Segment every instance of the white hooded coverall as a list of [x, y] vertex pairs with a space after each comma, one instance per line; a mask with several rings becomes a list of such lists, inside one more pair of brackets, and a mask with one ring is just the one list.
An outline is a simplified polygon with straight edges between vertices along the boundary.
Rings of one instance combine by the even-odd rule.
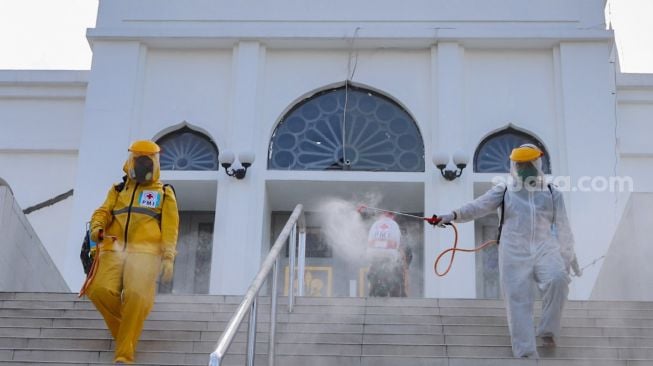
[[506, 190], [506, 185], [497, 185], [480, 197], [456, 210], [456, 222], [465, 222], [480, 218], [499, 209], [505, 193], [504, 219], [499, 248], [499, 265], [502, 289], [505, 301], [514, 357], [537, 357], [534, 328], [533, 309], [535, 297], [533, 286], [534, 280], [543, 295], [542, 319], [537, 329], [537, 336], [560, 336], [562, 309], [567, 298], [570, 279], [568, 273], [571, 262], [575, 259], [573, 247], [574, 240], [567, 217], [562, 194], [554, 188], [541, 183], [536, 187], [524, 188], [512, 183]]

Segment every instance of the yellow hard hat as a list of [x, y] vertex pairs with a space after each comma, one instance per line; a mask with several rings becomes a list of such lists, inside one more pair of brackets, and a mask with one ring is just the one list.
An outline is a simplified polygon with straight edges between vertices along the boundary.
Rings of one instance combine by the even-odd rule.
[[515, 162], [529, 162], [537, 159], [543, 156], [545, 153], [536, 146], [532, 144], [524, 144], [519, 147], [513, 149], [509, 159]]
[[128, 150], [131, 152], [139, 154], [154, 154], [160, 152], [160, 148], [155, 142], [148, 140], [138, 140], [133, 142], [130, 146]]

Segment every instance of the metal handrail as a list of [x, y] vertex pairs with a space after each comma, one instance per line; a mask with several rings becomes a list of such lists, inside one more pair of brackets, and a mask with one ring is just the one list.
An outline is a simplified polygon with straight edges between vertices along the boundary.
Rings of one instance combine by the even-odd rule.
[[[291, 281], [288, 293], [289, 299], [289, 312], [292, 312], [294, 300], [295, 251], [297, 247], [297, 228], [299, 228], [299, 242], [305, 242], [306, 228], [302, 205], [298, 203], [262, 264], [260, 269], [246, 292], [244, 297], [219, 339], [215, 349], [210, 355], [209, 366], [219, 366], [232, 343], [239, 327], [244, 319], [247, 312], [250, 312], [248, 329], [246, 362], [248, 366], [254, 366], [256, 335], [257, 295], [272, 270], [271, 308], [270, 331], [268, 353], [268, 366], [274, 366], [275, 358], [276, 314], [278, 268], [280, 253], [292, 232], [289, 244], [290, 260], [290, 276]], [[300, 256], [298, 272], [304, 272], [304, 258]]]

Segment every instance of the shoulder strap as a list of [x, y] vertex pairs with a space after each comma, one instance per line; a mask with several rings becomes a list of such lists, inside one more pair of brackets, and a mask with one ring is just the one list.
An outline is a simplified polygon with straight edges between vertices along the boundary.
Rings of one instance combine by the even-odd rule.
[[502, 233], [502, 229], [504, 222], [505, 201], [505, 197], [507, 190], [507, 185], [504, 191], [503, 196], [501, 204], [500, 220], [499, 229], [498, 227], [497, 246], [500, 242], [501, 234]]
[[551, 194], [552, 202], [553, 220], [552, 222], [554, 226], [556, 222], [556, 209], [555, 204], [554, 193], [553, 188], [551, 183], [549, 183], [548, 186], [549, 190]]
[[122, 178], [122, 182], [114, 185], [114, 189], [118, 192], [121, 192], [124, 188], [127, 180], [127, 176], [125, 174]]

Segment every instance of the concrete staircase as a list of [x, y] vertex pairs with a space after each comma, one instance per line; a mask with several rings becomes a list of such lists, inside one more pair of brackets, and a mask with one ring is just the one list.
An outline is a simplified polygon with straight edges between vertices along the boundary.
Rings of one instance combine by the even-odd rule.
[[[340, 298], [298, 298], [295, 312], [288, 314], [285, 305], [279, 306], [278, 323], [277, 365], [288, 366], [318, 365], [341, 366], [466, 366], [496, 365], [593, 366], [634, 366], [653, 365], [653, 302], [569, 302], [565, 314], [563, 336], [555, 351], [540, 350], [541, 359], [535, 360], [512, 359], [503, 302], [491, 300]], [[101, 318], [90, 302], [65, 293], [6, 293], [0, 293], [0, 365], [98, 365], [111, 363], [114, 344]], [[160, 296], [147, 322], [138, 349], [137, 362], [149, 365], [205, 365], [218, 337], [241, 299], [227, 296]], [[269, 317], [269, 299], [263, 297], [259, 304], [259, 325], [257, 339], [257, 366], [266, 364]], [[245, 329], [244, 325], [230, 350], [226, 365], [245, 365]]]

